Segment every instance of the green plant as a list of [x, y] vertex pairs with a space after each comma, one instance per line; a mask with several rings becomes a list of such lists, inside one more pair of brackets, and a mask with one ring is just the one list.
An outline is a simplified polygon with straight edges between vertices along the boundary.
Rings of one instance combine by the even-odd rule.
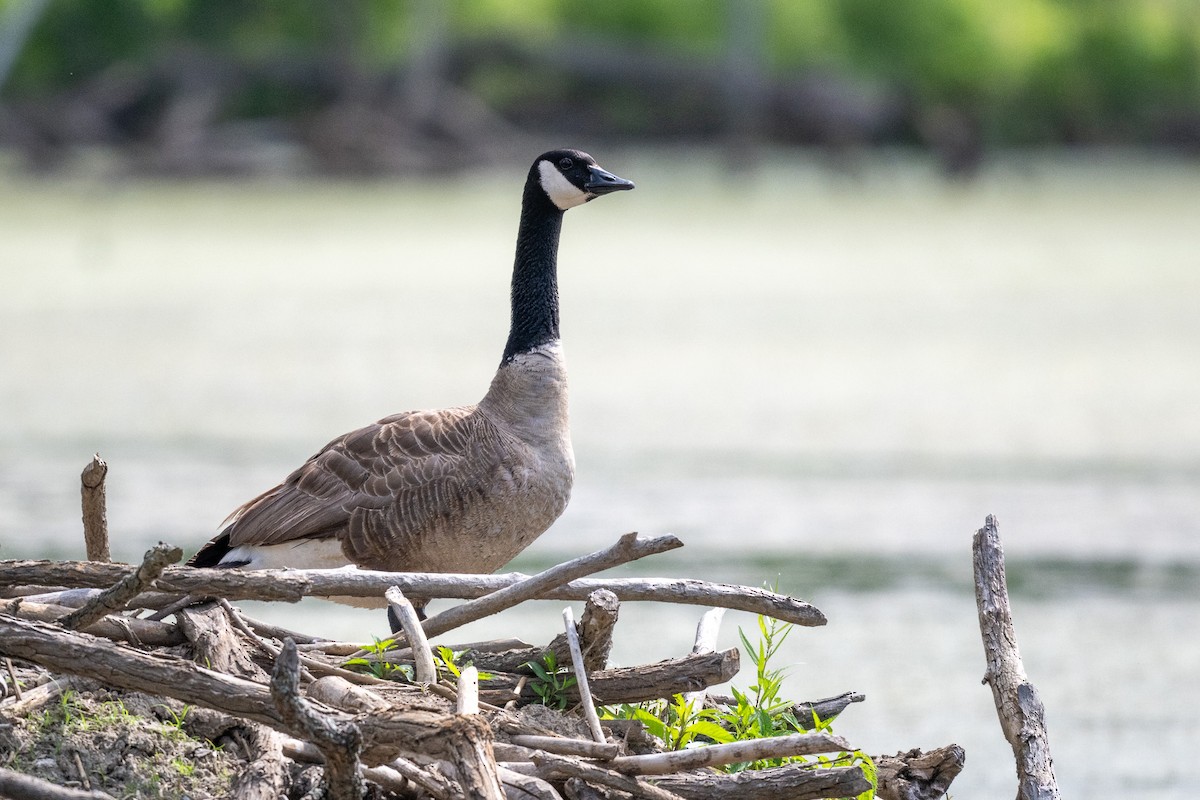
[[[675, 750], [715, 743], [750, 740], [805, 732], [832, 733], [832, 719], [822, 719], [813, 711], [811, 724], [801, 725], [795, 714], [796, 704], [781, 695], [786, 669], [771, 665], [793, 627], [789, 624], [759, 616], [757, 621], [759, 637], [755, 643], [739, 628], [742, 646], [755, 667], [755, 682], [745, 690], [731, 687], [734, 702], [713, 707], [696, 708], [681, 695], [676, 695], [670, 702], [663, 700], [601, 709], [602, 716], [611, 719], [634, 719], [642, 722], [649, 733], [662, 740], [670, 749]], [[877, 783], [875, 765], [868, 756], [856, 750], [829, 755], [785, 757], [732, 764], [721, 768], [730, 773], [790, 764], [807, 764], [814, 767], [859, 766], [872, 786], [856, 800], [873, 800]]]
[[534, 674], [534, 679], [530, 685], [543, 705], [561, 710], [566, 709], [568, 702], [566, 691], [577, 683], [576, 678], [570, 675], [566, 666], [559, 666], [554, 651], [547, 651], [542, 657], [541, 662], [531, 661], [525, 664]]
[[385, 653], [390, 650], [395, 648], [395, 640], [390, 638], [381, 640], [373, 637], [373, 644], [365, 645], [361, 648], [369, 653], [371, 657], [357, 657], [349, 659], [342, 665], [346, 668], [368, 673], [379, 679], [413, 681], [414, 675], [413, 668], [406, 664], [395, 664], [386, 660]]
[[180, 711], [176, 711], [171, 707], [165, 704], [159, 704], [158, 707], [164, 709], [166, 713], [170, 717], [169, 721], [164, 720], [163, 724], [168, 727], [177, 730], [182, 731], [182, 727], [186, 719], [192, 708], [190, 704], [185, 704]]
[[195, 764], [177, 757], [170, 760], [170, 766], [180, 775], [184, 777], [191, 777], [195, 772], [196, 768]]

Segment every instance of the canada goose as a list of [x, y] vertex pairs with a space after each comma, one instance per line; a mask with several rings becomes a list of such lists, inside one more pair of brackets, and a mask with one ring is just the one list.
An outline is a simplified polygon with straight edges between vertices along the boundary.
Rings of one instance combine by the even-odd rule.
[[[476, 405], [396, 414], [333, 440], [280, 483], [232, 512], [222, 531], [187, 562], [196, 567], [325, 568], [352, 565], [379, 570], [487, 573], [501, 567], [547, 529], [566, 507], [574, 477], [574, 459], [568, 432], [567, 383], [560, 342], [556, 263], [563, 212], [604, 194], [635, 188], [633, 183], [605, 171], [587, 153], [566, 149], [547, 152], [533, 162], [524, 187], [512, 280], [510, 330], [499, 367], [484, 398]], [[368, 601], [333, 598], [360, 605], [384, 605]]]

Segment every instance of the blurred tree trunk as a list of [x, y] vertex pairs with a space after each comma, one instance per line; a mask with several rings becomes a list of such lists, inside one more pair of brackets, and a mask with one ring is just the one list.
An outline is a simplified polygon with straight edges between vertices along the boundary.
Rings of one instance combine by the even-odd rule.
[[768, 92], [766, 81], [766, 28], [768, 11], [764, 0], [726, 0], [727, 42], [723, 80], [725, 99], [725, 135], [728, 166], [733, 170], [740, 171], [752, 168], [758, 160], [763, 134], [765, 104]]

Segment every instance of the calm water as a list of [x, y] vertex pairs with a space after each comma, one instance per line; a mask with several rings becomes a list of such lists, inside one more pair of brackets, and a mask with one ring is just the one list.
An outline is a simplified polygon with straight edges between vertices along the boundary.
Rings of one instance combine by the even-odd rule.
[[[831, 624], [794, 632], [785, 651], [793, 696], [811, 698], [857, 689], [869, 698], [846, 713], [837, 730], [872, 753], [962, 743], [969, 761], [952, 794], [959, 798], [1011, 796], [1014, 770], [987, 691], [970, 577], [970, 536], [989, 512], [999, 516], [1013, 583], [1016, 623], [1027, 670], [1043, 696], [1064, 795], [1182, 798], [1200, 734], [1200, 530], [1200, 167], [1119, 157], [1099, 165], [1061, 160], [999, 166], [970, 187], [944, 186], [918, 163], [879, 160], [848, 176], [808, 162], [774, 162], [748, 180], [690, 160], [640, 153], [601, 159], [639, 189], [568, 214], [561, 257], [561, 287], [579, 477], [571, 508], [516, 566], [528, 570], [607, 544], [625, 530], [678, 534], [688, 545], [635, 571], [780, 586], [821, 606]], [[110, 520], [117, 557], [133, 559], [159, 538], [195, 549], [232, 507], [275, 482], [330, 437], [395, 410], [473, 402], [485, 389], [503, 344], [520, 168], [472, 180], [356, 185], [316, 183], [190, 184], [5, 178], [0, 192], [0, 557], [79, 555], [78, 473], [95, 449], [110, 461]], [[626, 665], [686, 653], [699, 608], [628, 607], [615, 657]], [[383, 631], [379, 615], [318, 603], [253, 611], [311, 631], [355, 639]], [[511, 632], [542, 642], [557, 632], [561, 604], [542, 604], [462, 631], [462, 639]], [[724, 633], [729, 647], [752, 618], [729, 614]]]

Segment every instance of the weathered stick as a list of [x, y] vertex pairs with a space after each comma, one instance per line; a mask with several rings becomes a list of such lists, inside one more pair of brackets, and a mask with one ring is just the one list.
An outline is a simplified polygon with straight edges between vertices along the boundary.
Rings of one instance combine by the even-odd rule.
[[[720, 625], [726, 609], [716, 607], [703, 614], [697, 626], [692, 653], [697, 654], [709, 653], [715, 651]], [[686, 693], [683, 698], [694, 708], [698, 709], [702, 708], [707, 694], [707, 687], [697, 691]]]
[[247, 758], [248, 762], [235, 778], [230, 787], [230, 795], [241, 800], [274, 800], [285, 795], [286, 785], [285, 781], [287, 768], [284, 762], [282, 744], [283, 736], [270, 728], [252, 723], [242, 722], [246, 737]]
[[0, 704], [0, 713], [9, 719], [18, 719], [26, 716], [53, 702], [63, 694], [69, 691], [76, 691], [92, 684], [82, 677], [70, 676], [55, 678], [34, 688], [25, 690], [22, 698], [18, 700], [14, 698], [13, 702]]
[[17, 702], [21, 702], [24, 698], [21, 686], [14, 669], [11, 658], [5, 656], [4, 663], [6, 672], [12, 684], [12, 692]]
[[507, 800], [562, 800], [561, 796], [550, 783], [532, 775], [526, 775], [517, 771], [499, 767], [498, 774], [504, 786]]
[[461, 669], [457, 684], [456, 713], [461, 714], [479, 714], [479, 677], [478, 670], [471, 664]]
[[916, 749], [890, 756], [872, 756], [877, 772], [877, 797], [881, 800], [938, 800], [945, 796], [953, 780], [963, 769], [965, 762], [965, 752], [960, 746], [952, 744], [926, 753]]
[[299, 661], [294, 643], [289, 639], [285, 641], [272, 675], [270, 693], [283, 721], [292, 729], [302, 731], [320, 750], [324, 758], [327, 795], [333, 800], [360, 800], [364, 792], [358, 756], [362, 746], [362, 734], [353, 722], [320, 713], [314, 706], [299, 695]]
[[635, 532], [622, 536], [614, 546], [563, 563], [477, 599], [462, 604], [426, 620], [423, 624], [426, 635], [432, 637], [514, 606], [525, 601], [539, 596], [572, 580], [654, 554], [665, 552], [682, 546], [682, 542], [674, 536], [666, 536], [648, 540], [640, 540]]
[[[220, 596], [230, 600], [259, 600], [294, 602], [306, 596], [382, 597], [388, 587], [395, 585], [408, 595], [433, 598], [478, 598], [530, 577], [516, 573], [486, 575], [422, 573], [396, 573], [362, 570], [270, 570], [202, 569], [186, 567], [169, 567], [155, 584], [160, 591]], [[581, 578], [539, 594], [536, 599], [580, 601], [597, 589], [609, 589], [623, 602], [654, 602], [721, 607], [758, 614], [803, 626], [823, 626], [827, 620], [820, 610], [801, 600], [759, 588], [674, 578]], [[102, 587], [110, 585], [133, 569], [127, 565], [50, 561], [0, 560], [0, 588], [29, 586]]]
[[82, 517], [87, 557], [89, 561], [107, 562], [111, 560], [108, 537], [106, 509], [106, 494], [105, 481], [107, 470], [107, 463], [96, 453], [91, 461], [82, 471], [81, 482]]
[[618, 756], [621, 748], [618, 744], [563, 737], [525, 734], [510, 735], [511, 744], [564, 756], [574, 756], [605, 760], [612, 760]]
[[181, 548], [160, 543], [146, 552], [140, 566], [132, 573], [122, 578], [112, 587], [86, 603], [80, 608], [64, 616], [59, 622], [64, 627], [71, 630], [85, 628], [110, 614], [123, 611], [129, 601], [148, 588], [169, 564], [177, 562], [183, 557]]
[[80, 790], [63, 787], [33, 776], [0, 768], [0, 797], [16, 800], [116, 800], [111, 795], [97, 790]]
[[1002, 730], [1014, 753], [1018, 778], [1018, 800], [1056, 800], [1060, 797], [1046, 734], [1043, 705], [1037, 692], [1026, 676], [1018, 648], [1008, 597], [1003, 553], [995, 517], [988, 515], [983, 528], [976, 532], [973, 542], [973, 557], [978, 613], [987, 666], [983, 682], [990, 685]]
[[414, 664], [415, 680], [420, 683], [427, 684], [437, 683], [438, 678], [431, 648], [415, 608], [398, 587], [393, 586], [386, 590], [385, 597], [395, 616], [399, 621], [411, 651]]
[[804, 733], [783, 736], [716, 744], [684, 750], [644, 755], [619, 757], [607, 763], [607, 767], [627, 774], [658, 775], [755, 760], [849, 751], [854, 749], [846, 740], [838, 736], [819, 733]]
[[595, 708], [595, 701], [590, 691], [587, 671], [585, 666], [581, 647], [571, 608], [567, 606], [562, 614], [575, 677], [580, 698], [580, 704], [594, 741], [605, 744], [606, 739]]
[[658, 786], [667, 789], [688, 800], [796, 800], [818, 800], [824, 798], [845, 798], [854, 797], [871, 788], [860, 767], [814, 768], [806, 764], [790, 764], [779, 767], [730, 774], [714, 773], [694, 773], [663, 776], [654, 780]]
[[569, 758], [545, 753], [536, 753], [533, 759], [538, 768], [539, 777], [551, 781], [577, 777], [589, 782], [611, 787], [646, 800], [679, 800], [679, 796], [672, 792], [634, 777]]
[[[183, 635], [175, 624], [149, 621], [136, 618], [117, 617], [102, 617], [84, 629], [87, 633], [115, 640], [150, 646], [172, 646], [184, 641]], [[70, 608], [17, 599], [0, 603], [0, 612], [24, 618], [45, 622], [53, 622], [72, 612]]]

